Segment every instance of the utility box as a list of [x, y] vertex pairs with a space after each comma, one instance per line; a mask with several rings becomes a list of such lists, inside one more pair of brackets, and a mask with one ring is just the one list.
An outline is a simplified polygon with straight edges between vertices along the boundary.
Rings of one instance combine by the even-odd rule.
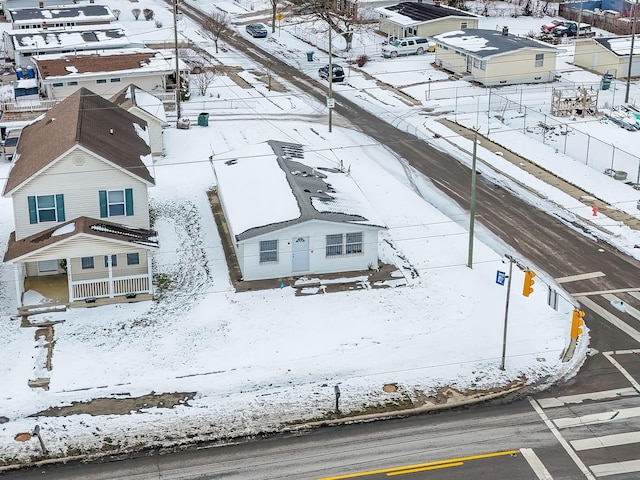
[[199, 114], [198, 119], [198, 125], [201, 126], [208, 126], [209, 113], [203, 112]]

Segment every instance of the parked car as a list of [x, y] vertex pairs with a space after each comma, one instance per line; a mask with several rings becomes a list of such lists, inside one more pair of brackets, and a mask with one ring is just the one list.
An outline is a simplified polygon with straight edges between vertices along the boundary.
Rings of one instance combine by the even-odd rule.
[[421, 55], [428, 51], [435, 51], [435, 44], [431, 43], [424, 37], [406, 37], [408, 38], [403, 38], [392, 40], [382, 47], [382, 53], [384, 57], [390, 58], [394, 58], [400, 55], [409, 55], [414, 54]]
[[564, 21], [559, 19], [555, 19], [550, 22], [551, 23], [545, 24], [543, 24], [540, 28], [541, 32], [544, 33], [550, 33], [555, 27], [563, 25]]
[[[332, 78], [332, 82], [342, 82], [345, 77], [344, 69], [340, 65], [336, 64], [332, 64], [332, 71], [333, 69]], [[325, 65], [319, 69], [319, 76], [323, 79], [327, 79], [329, 74], [328, 75], [329, 69], [329, 65]]]
[[11, 161], [16, 151], [19, 138], [21, 133], [21, 129], [8, 130], [4, 140], [2, 146], [3, 155], [6, 160]]
[[252, 37], [257, 38], [263, 38], [267, 37], [267, 31], [266, 27], [262, 24], [250, 24], [246, 26], [246, 30]]
[[578, 30], [578, 23], [571, 21], [567, 21], [560, 25], [556, 26], [551, 32], [553, 36], [560, 37], [591, 37], [596, 34], [591, 29], [591, 25], [584, 23], [580, 23], [579, 33]]

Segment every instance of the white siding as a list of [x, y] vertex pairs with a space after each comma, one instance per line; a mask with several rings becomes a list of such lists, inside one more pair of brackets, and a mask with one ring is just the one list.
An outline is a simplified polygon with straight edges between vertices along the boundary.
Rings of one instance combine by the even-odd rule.
[[[109, 72], [101, 76], [93, 76], [90, 78], [83, 78], [77, 77], [65, 79], [48, 79], [40, 81], [41, 89], [48, 98], [65, 98], [71, 95], [82, 87], [85, 87], [93, 92], [106, 98], [110, 98], [129, 84], [134, 84], [142, 89], [150, 92], [155, 91], [165, 91], [164, 73], [150, 73], [138, 75], [130, 73], [120, 72], [113, 73]], [[106, 83], [97, 83], [97, 79], [106, 79]], [[111, 82], [111, 78], [119, 78], [120, 82]], [[63, 83], [63, 86], [58, 86], [54, 87], [52, 83]], [[69, 85], [69, 82], [76, 82], [78, 85]]]
[[61, 242], [41, 251], [28, 256], [28, 261], [33, 261], [82, 257], [123, 253], [132, 253], [140, 251], [140, 247], [133, 244], [117, 243], [98, 238], [85, 236], [79, 236], [64, 242]]
[[[372, 265], [378, 266], [378, 228], [351, 224], [336, 223], [314, 220], [302, 224], [284, 228], [275, 232], [241, 242], [235, 247], [244, 280], [251, 280], [286, 277], [294, 275], [331, 273], [361, 270], [365, 270]], [[326, 235], [335, 234], [354, 233], [363, 232], [363, 253], [359, 254], [330, 257], [326, 257]], [[307, 237], [309, 241], [309, 270], [292, 272], [292, 241], [299, 237]], [[278, 262], [274, 263], [260, 264], [259, 241], [274, 240], [278, 239]]]
[[[146, 184], [137, 178], [113, 167], [81, 149], [77, 147], [70, 151], [53, 166], [33, 178], [24, 186], [15, 192], [12, 197], [13, 201], [16, 241], [33, 234], [53, 227], [61, 222], [29, 223], [28, 196], [64, 194], [65, 217], [67, 221], [82, 216], [87, 216], [96, 219], [100, 219], [99, 190], [115, 190], [129, 188], [133, 188], [134, 215], [109, 217], [105, 219], [115, 223], [120, 223], [145, 229], [149, 229], [148, 194]], [[85, 162], [81, 165], [75, 165], [71, 158], [79, 158], [80, 154]]]
[[163, 152], [163, 126], [161, 121], [157, 118], [138, 107], [131, 107], [129, 112], [146, 121], [148, 126], [150, 146], [152, 155], [161, 155]]

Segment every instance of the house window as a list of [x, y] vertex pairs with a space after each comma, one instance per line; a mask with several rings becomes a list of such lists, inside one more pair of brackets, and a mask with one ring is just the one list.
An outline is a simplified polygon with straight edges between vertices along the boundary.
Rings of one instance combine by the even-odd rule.
[[128, 253], [127, 256], [127, 265], [138, 265], [140, 262], [139, 253]]
[[343, 235], [341, 234], [326, 235], [326, 256], [338, 256], [343, 254]]
[[326, 257], [359, 254], [363, 252], [363, 232], [358, 232], [356, 233], [338, 234], [326, 235]]
[[112, 191], [102, 190], [99, 191], [100, 215], [101, 218], [116, 216], [131, 216], [134, 214], [133, 205], [133, 189], [125, 189], [123, 190], [110, 190]]
[[476, 58], [473, 58], [473, 67], [476, 68], [480, 68], [480, 60]]
[[274, 263], [278, 262], [278, 240], [271, 240], [267, 241], [260, 241], [260, 263]]
[[67, 82], [67, 86], [77, 86], [78, 84], [78, 82], [76, 81], [69, 81], [71, 82]]
[[107, 80], [105, 79], [97, 79], [96, 82], [98, 84], [106, 84], [107, 82]]
[[62, 82], [56, 82], [52, 83], [53, 88], [62, 87], [64, 86], [64, 83]]
[[538, 53], [535, 57], [535, 67], [543, 67], [544, 59], [544, 54], [542, 53]]
[[[111, 263], [112, 267], [117, 267], [117, 255], [111, 255]], [[106, 255], [104, 257], [104, 264], [105, 268], [108, 268], [109, 261], [109, 257], [110, 256]]]
[[81, 260], [82, 269], [93, 269], [94, 267], [94, 257], [82, 257]]
[[363, 235], [361, 231], [357, 233], [347, 233], [345, 237], [346, 237], [345, 250], [346, 254], [359, 254], [363, 252]]
[[460, 25], [460, 29], [463, 30], [467, 29], [468, 27], [468, 22], [461, 22]]
[[30, 221], [30, 224], [34, 224], [42, 222], [57, 222], [65, 221], [64, 204], [64, 197], [61, 193], [56, 195], [30, 196], [28, 198], [28, 205]]
[[121, 81], [121, 79], [119, 78], [111, 78], [110, 81], [112, 83], [117, 83]]
[[480, 69], [482, 70], [486, 70], [487, 64], [487, 62], [488, 61], [484, 60], [480, 62]]

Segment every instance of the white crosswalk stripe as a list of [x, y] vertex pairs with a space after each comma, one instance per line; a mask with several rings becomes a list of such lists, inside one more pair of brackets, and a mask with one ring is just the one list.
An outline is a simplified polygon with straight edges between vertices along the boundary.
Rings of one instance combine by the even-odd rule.
[[[539, 399], [538, 403], [556, 432], [556, 436], [561, 435], [566, 448], [567, 443], [573, 451], [571, 455], [577, 455], [594, 477], [598, 478], [616, 475], [630, 475], [640, 479], [640, 430], [637, 429], [638, 421], [633, 419], [640, 418], [640, 393], [635, 388], [625, 387], [618, 389], [592, 392], [581, 394]], [[588, 458], [607, 458], [597, 454], [589, 456], [589, 452], [605, 448], [609, 450], [626, 449], [626, 458], [622, 457], [620, 462], [589, 464]], [[638, 459], [630, 458], [637, 451]], [[612, 458], [619, 458], [615, 453], [611, 453]], [[629, 351], [630, 355], [636, 351]]]

